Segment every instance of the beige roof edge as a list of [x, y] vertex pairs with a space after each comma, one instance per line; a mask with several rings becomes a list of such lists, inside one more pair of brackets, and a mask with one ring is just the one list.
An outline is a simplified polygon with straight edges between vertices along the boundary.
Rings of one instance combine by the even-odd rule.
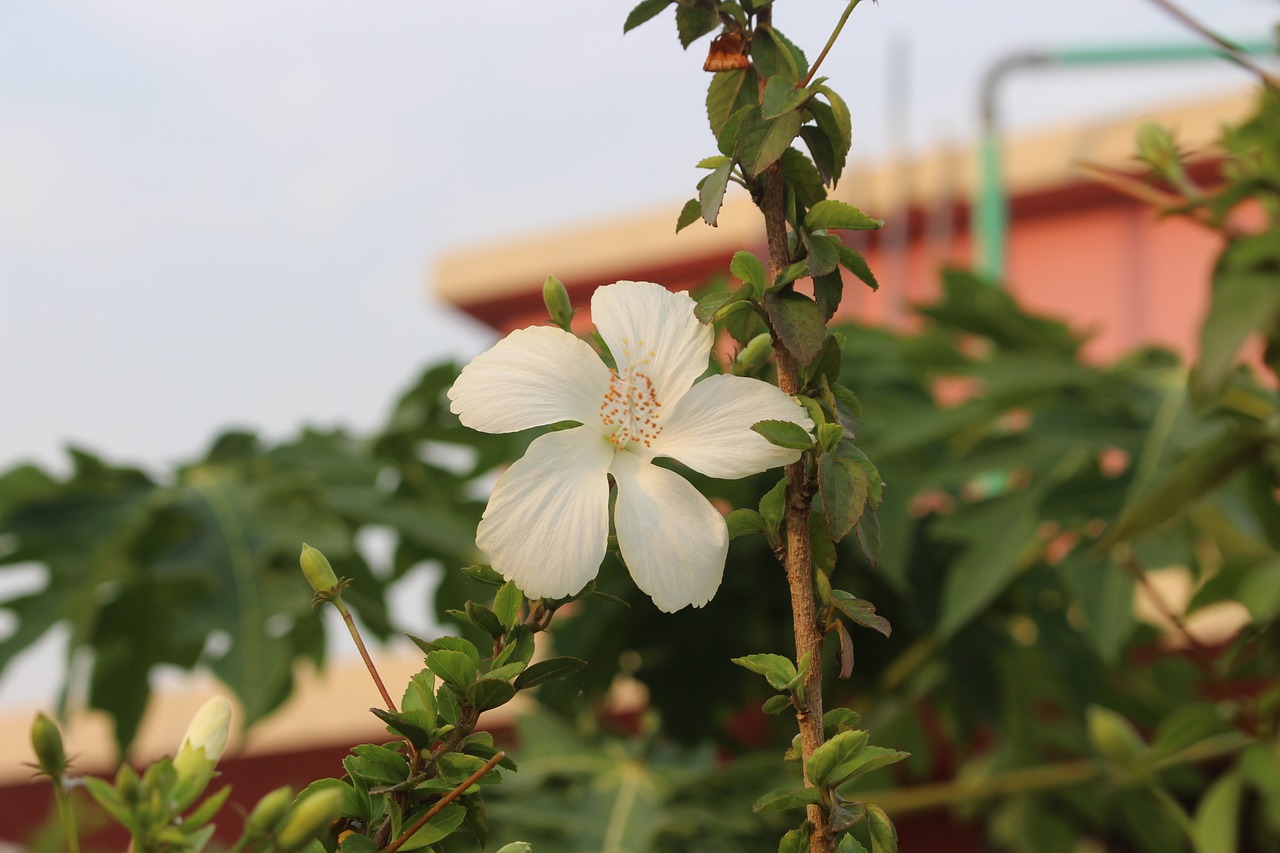
[[[618, 269], [639, 266], [656, 257], [669, 266], [760, 244], [762, 229], [756, 210], [744, 193], [732, 191], [721, 213], [719, 227], [712, 228], [699, 221], [677, 236], [674, 231], [678, 203], [594, 224], [567, 225], [522, 237], [481, 242], [440, 256], [434, 269], [434, 292], [445, 301], [463, 307], [533, 290], [552, 272], [565, 281], [602, 279]], [[1174, 128], [1182, 148], [1193, 152], [1206, 150], [1218, 136], [1222, 124], [1246, 115], [1255, 99], [1252, 90], [1237, 90], [1220, 96], [1132, 112], [1124, 118], [1050, 128], [1012, 138], [1004, 147], [1006, 185], [1010, 194], [1033, 192], [1077, 181], [1072, 163], [1090, 161], [1119, 167], [1134, 166], [1135, 130], [1145, 121], [1156, 120]], [[945, 145], [906, 161], [888, 161], [851, 168], [836, 195], [876, 216], [909, 205], [925, 206], [967, 197], [976, 183], [973, 149]]]

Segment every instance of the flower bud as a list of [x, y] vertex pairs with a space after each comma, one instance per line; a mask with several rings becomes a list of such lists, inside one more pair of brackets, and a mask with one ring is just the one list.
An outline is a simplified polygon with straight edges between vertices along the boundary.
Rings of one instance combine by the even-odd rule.
[[65, 754], [61, 733], [56, 723], [43, 712], [38, 712], [31, 726], [31, 740], [40, 770], [54, 780], [59, 780], [66, 769], [68, 763]]
[[300, 565], [306, 578], [317, 595], [329, 597], [339, 588], [339, 582], [327, 558], [318, 550], [304, 543], [300, 558]]
[[279, 853], [290, 853], [303, 847], [320, 834], [332, 821], [341, 816], [346, 800], [346, 796], [341, 788], [331, 787], [319, 790], [304, 796], [294, 809], [276, 837]]
[[506, 845], [499, 849], [496, 853], [532, 853], [532, 847], [527, 842], [517, 841]]
[[733, 372], [738, 375], [752, 375], [765, 364], [773, 353], [772, 340], [770, 334], [766, 332], [755, 336], [738, 355], [733, 366]]
[[205, 703], [191, 720], [172, 764], [178, 780], [178, 789], [174, 797], [180, 808], [184, 808], [195, 800], [204, 789], [212, 777], [215, 766], [225, 750], [229, 734], [231, 715], [231, 704], [224, 696], [214, 696]]
[[1146, 122], [1137, 131], [1137, 144], [1140, 155], [1156, 172], [1167, 179], [1171, 179], [1180, 174], [1181, 170], [1176, 144], [1170, 131], [1164, 126], [1151, 122]]
[[262, 797], [252, 811], [246, 821], [246, 834], [253, 836], [260, 836], [271, 832], [282, 820], [288, 812], [293, 795], [292, 789], [288, 786], [283, 786], [272, 791]]
[[570, 329], [574, 312], [565, 286], [554, 275], [548, 275], [543, 286], [543, 299], [550, 318], [558, 326], [567, 331]]
[[1097, 751], [1120, 770], [1137, 775], [1143, 771], [1143, 764], [1149, 750], [1146, 744], [1128, 720], [1114, 711], [1100, 706], [1090, 706], [1085, 714], [1089, 737]]

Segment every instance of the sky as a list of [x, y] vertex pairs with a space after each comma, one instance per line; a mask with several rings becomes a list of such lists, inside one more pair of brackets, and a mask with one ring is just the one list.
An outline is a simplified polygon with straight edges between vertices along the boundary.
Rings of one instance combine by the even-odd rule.
[[[714, 150], [703, 107], [705, 41], [682, 52], [669, 13], [624, 36], [621, 27], [631, 3], [596, 0], [457, 2], [438, 0], [226, 0], [164, 4], [148, 0], [43, 0], [0, 4], [0, 470], [24, 460], [65, 471], [68, 443], [156, 472], [199, 455], [216, 433], [233, 425], [283, 439], [305, 424], [370, 431], [383, 422], [397, 394], [430, 362], [473, 355], [492, 341], [492, 334], [431, 296], [431, 269], [441, 253], [666, 204], [674, 216], [701, 174], [693, 165]], [[884, 0], [859, 4], [822, 71], [852, 106], [857, 160], [973, 138], [980, 76], [1000, 56], [1024, 49], [1187, 40], [1186, 32], [1148, 0]], [[1013, 131], [1109, 115], [1240, 87], [1249, 79], [1224, 63], [1149, 70], [1027, 73], [1009, 82], [1001, 103]], [[1264, 39], [1280, 16], [1277, 0], [1186, 0], [1184, 7], [1229, 36]], [[845, 5], [841, 0], [777, 0], [774, 24], [814, 58]], [[888, 80], [897, 73], [901, 96], [891, 105]]]

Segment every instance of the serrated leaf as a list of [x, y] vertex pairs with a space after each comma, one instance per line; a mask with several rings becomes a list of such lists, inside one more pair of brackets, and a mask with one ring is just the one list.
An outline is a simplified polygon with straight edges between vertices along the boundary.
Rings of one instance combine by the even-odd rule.
[[751, 430], [765, 438], [769, 443], [783, 448], [804, 450], [813, 446], [813, 438], [803, 427], [791, 421], [775, 420], [761, 420], [751, 426]]
[[836, 775], [841, 767], [854, 761], [867, 745], [868, 735], [866, 731], [856, 730], [841, 732], [815, 749], [805, 764], [805, 773], [810, 782], [816, 786], [821, 787], [831, 784], [841, 776]]
[[861, 714], [849, 708], [840, 707], [827, 710], [823, 716], [824, 737], [829, 739], [839, 732], [853, 730], [861, 722]]
[[804, 141], [809, 151], [812, 161], [818, 170], [824, 183], [828, 185], [834, 185], [836, 175], [834, 155], [831, 142], [818, 126], [805, 124], [800, 128], [799, 135]]
[[898, 853], [898, 841], [895, 827], [882, 808], [873, 804], [867, 803], [866, 807], [869, 833], [872, 844], [872, 853]]
[[514, 582], [509, 581], [500, 588], [495, 597], [493, 612], [505, 630], [511, 630], [519, 619], [520, 610], [524, 602], [524, 598], [521, 592]]
[[[816, 278], [829, 275], [837, 272], [839, 265], [841, 240], [833, 235], [811, 234], [802, 231], [801, 235], [808, 252], [809, 267], [808, 271], [811, 277]], [[822, 200], [817, 205], [827, 204], [830, 200]], [[825, 316], [830, 316], [824, 307], [823, 312]]]
[[743, 250], [735, 252], [730, 264], [730, 273], [745, 283], [751, 285], [756, 296], [761, 296], [767, 285], [767, 275], [763, 264], [757, 256], [750, 252]]
[[[447, 805], [400, 847], [399, 850], [414, 850], [434, 844], [449, 836], [462, 824], [466, 811], [462, 805], [455, 803]], [[410, 826], [418, 818], [417, 814], [405, 816], [405, 825]]]
[[836, 853], [867, 853], [866, 848], [858, 841], [856, 837], [850, 834], [846, 834], [841, 840]]
[[840, 264], [850, 271], [861, 281], [873, 290], [878, 290], [878, 282], [866, 261], [861, 254], [842, 243], [840, 247]]
[[793, 85], [802, 75], [793, 55], [783, 39], [775, 38], [775, 31], [770, 27], [759, 27], [753, 37], [751, 47], [752, 60], [758, 74], [762, 75], [767, 81], [778, 76]]
[[700, 215], [707, 224], [713, 226], [717, 224], [718, 214], [722, 205], [733, 163], [727, 160], [716, 168], [704, 179], [699, 188], [699, 195]]
[[727, 526], [730, 540], [745, 535], [753, 533], [762, 533], [767, 531], [768, 527], [762, 515], [757, 511], [745, 508], [732, 510], [726, 517]]
[[809, 828], [806, 826], [788, 831], [782, 838], [779, 844], [778, 853], [811, 853]]
[[642, 0], [628, 15], [624, 23], [624, 34], [653, 18], [676, 0]]
[[807, 366], [821, 350], [826, 333], [825, 319], [821, 310], [812, 299], [791, 289], [785, 289], [780, 292], [769, 291], [765, 295], [765, 307], [771, 324], [782, 342], [801, 363]]
[[790, 695], [778, 694], [771, 697], [764, 702], [761, 707], [762, 712], [768, 715], [776, 715], [788, 709], [793, 707], [792, 701]]
[[796, 666], [791, 660], [780, 655], [764, 653], [745, 656], [731, 659], [731, 662], [748, 670], [764, 676], [770, 686], [779, 691], [786, 690], [798, 673]]
[[563, 656], [550, 658], [531, 665], [516, 678], [515, 685], [517, 689], [527, 689], [551, 680], [567, 676], [577, 672], [586, 666], [587, 662], [581, 658]]
[[759, 505], [759, 511], [769, 529], [776, 530], [782, 523], [785, 513], [785, 500], [787, 481], [781, 478], [762, 498]]
[[752, 807], [753, 813], [763, 813], [798, 808], [804, 808], [810, 805], [817, 805], [821, 803], [821, 792], [818, 788], [808, 787], [801, 788], [777, 789], [770, 791], [759, 798]]
[[677, 234], [682, 230], [701, 218], [701, 213], [702, 209], [700, 200], [696, 198], [686, 201], [678, 217], [676, 227]]
[[473, 706], [482, 711], [493, 709], [505, 704], [513, 698], [516, 692], [515, 686], [505, 680], [483, 677], [477, 680], [467, 688], [467, 699]]
[[436, 714], [420, 710], [393, 712], [379, 708], [370, 708], [370, 712], [374, 714], [396, 733], [405, 737], [418, 749], [428, 748], [435, 738]]
[[701, 6], [678, 5], [676, 11], [677, 30], [682, 47], [687, 48], [696, 40], [718, 28], [719, 20], [717, 12]]
[[445, 649], [430, 652], [426, 657], [426, 664], [437, 677], [461, 694], [474, 682], [477, 676], [476, 662], [463, 652]]
[[866, 507], [870, 485], [865, 471], [851, 460], [824, 454], [819, 461], [818, 468], [819, 491], [822, 497], [822, 507], [832, 539], [838, 543], [851, 531], [861, 518]]
[[842, 785], [875, 770], [898, 763], [910, 757], [909, 753], [868, 744], [857, 756], [842, 764], [836, 769], [832, 776], [833, 784]]
[[758, 87], [755, 82], [756, 76], [754, 69], [740, 69], [715, 73], [708, 89], [706, 104], [708, 119], [713, 135], [719, 140], [731, 116], [742, 109], [754, 105], [758, 97]]
[[762, 116], [767, 119], [774, 118], [799, 107], [812, 95], [808, 89], [797, 89], [793, 81], [789, 81], [782, 76], [772, 76], [767, 80], [761, 103]]
[[852, 594], [842, 590], [832, 589], [832, 600], [838, 610], [855, 623], [876, 631], [888, 638], [891, 634], [891, 626], [885, 618], [877, 614], [874, 604], [868, 601], [858, 598]]
[[843, 278], [837, 269], [829, 274], [813, 276], [813, 283], [815, 300], [827, 321], [832, 320], [841, 302], [843, 293]]
[[857, 539], [860, 551], [871, 567], [875, 568], [879, 565], [881, 548], [881, 539], [879, 523], [875, 510], [867, 509], [855, 527], [855, 535]]
[[[845, 166], [850, 145], [849, 136], [842, 128], [835, 112], [831, 106], [816, 99], [811, 99], [806, 106], [807, 112], [814, 117], [817, 126], [806, 132], [802, 130], [802, 136], [809, 145], [810, 151], [829, 184], [834, 188], [842, 175]], [[819, 137], [824, 143], [816, 142]]]
[[745, 114], [738, 128], [735, 155], [749, 178], [756, 178], [766, 169], [781, 158], [798, 134], [802, 119], [800, 112], [792, 111], [771, 119], [764, 118], [757, 108]]
[[489, 565], [485, 564], [476, 564], [464, 567], [460, 570], [469, 577], [483, 583], [496, 586], [500, 586], [507, 581]]
[[805, 218], [804, 224], [806, 229], [810, 231], [839, 229], [846, 230], [873, 230], [881, 228], [885, 222], [869, 216], [851, 205], [834, 199], [827, 199], [811, 208]]

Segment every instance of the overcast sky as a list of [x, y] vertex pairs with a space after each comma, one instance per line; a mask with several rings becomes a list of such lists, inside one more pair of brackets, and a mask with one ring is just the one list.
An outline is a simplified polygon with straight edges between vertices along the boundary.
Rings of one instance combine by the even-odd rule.
[[[395, 395], [427, 362], [474, 353], [489, 340], [486, 332], [430, 298], [432, 260], [445, 250], [669, 203], [673, 217], [700, 175], [693, 164], [714, 150], [703, 112], [705, 42], [684, 53], [669, 14], [624, 37], [621, 28], [631, 2], [507, 0], [340, 2], [317, 0], [93, 0], [0, 3], [0, 467], [28, 459], [63, 469], [67, 442], [155, 470], [198, 454], [217, 430], [234, 425], [287, 437], [305, 423], [367, 430], [382, 422]], [[857, 159], [879, 158], [889, 147], [888, 78], [895, 50], [906, 73], [907, 122], [913, 146], [972, 136], [978, 80], [995, 58], [1026, 48], [1186, 39], [1180, 28], [1146, 0], [885, 0], [859, 5], [823, 72], [852, 105]], [[1225, 64], [1175, 69], [1025, 74], [1009, 86], [1004, 107], [1014, 129], [1095, 116], [1245, 85], [1248, 78]], [[1265, 37], [1280, 13], [1276, 0], [1187, 0], [1186, 7], [1235, 37]], [[845, 4], [839, 0], [778, 0], [774, 23], [814, 57]]]

